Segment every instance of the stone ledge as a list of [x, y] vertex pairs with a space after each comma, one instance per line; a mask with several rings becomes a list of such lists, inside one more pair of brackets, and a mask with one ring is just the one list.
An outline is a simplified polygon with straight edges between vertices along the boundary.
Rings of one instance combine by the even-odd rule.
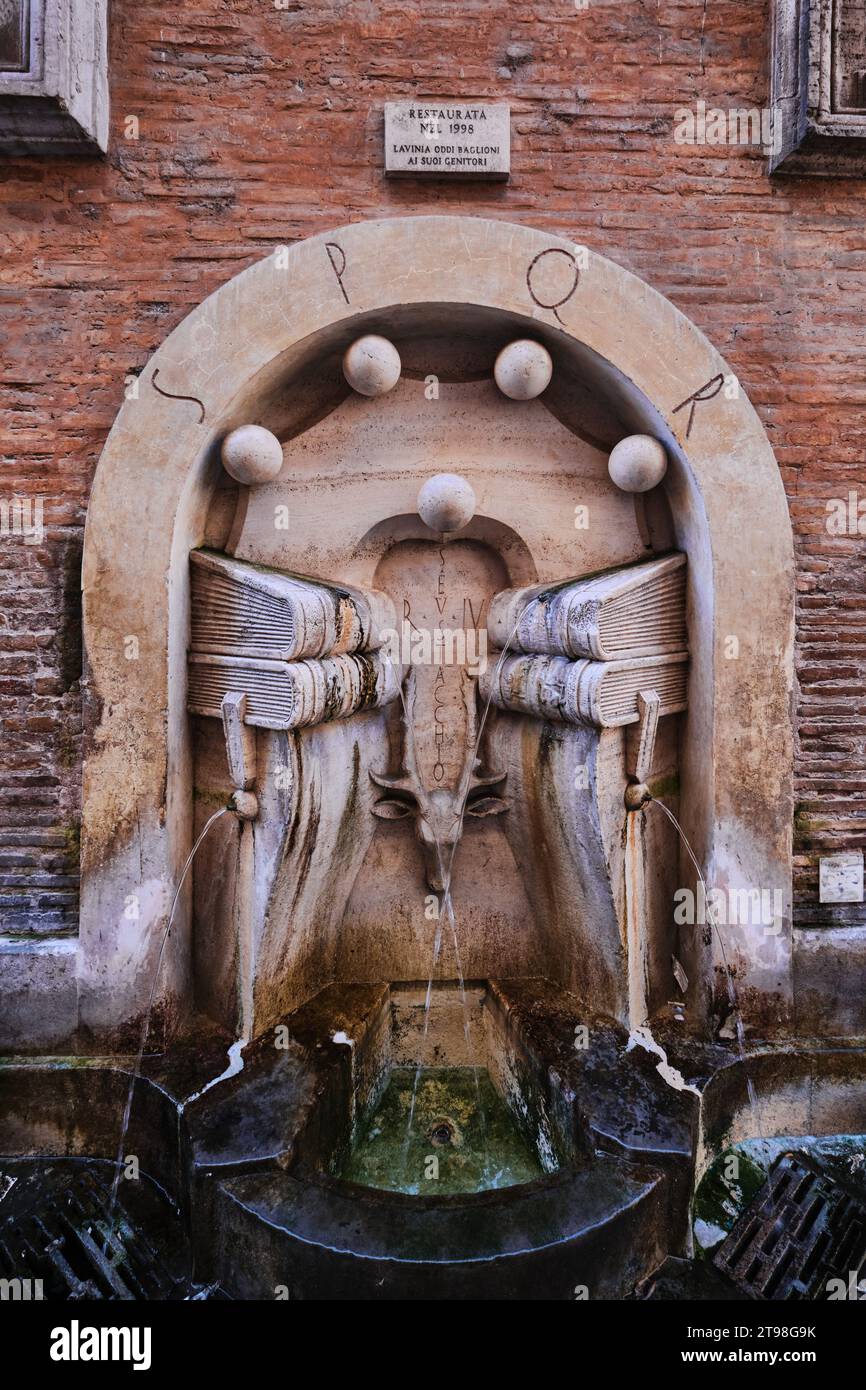
[[3, 958], [2, 984], [0, 988], [0, 1050], [30, 1052], [70, 1045], [77, 1029], [78, 1015], [78, 993], [76, 973], [78, 942], [76, 937], [28, 939], [3, 936], [0, 940], [0, 954]]
[[845, 1038], [866, 1038], [866, 998], [862, 984], [866, 969], [866, 925], [797, 927], [793, 935], [793, 966], [795, 1027], [798, 1034]]

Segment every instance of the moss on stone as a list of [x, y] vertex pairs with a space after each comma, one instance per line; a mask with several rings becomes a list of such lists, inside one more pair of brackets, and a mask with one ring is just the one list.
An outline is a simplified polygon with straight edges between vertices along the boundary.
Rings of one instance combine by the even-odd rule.
[[522, 1138], [507, 1107], [496, 1091], [486, 1070], [479, 1068], [476, 1074], [472, 1067], [423, 1069], [419, 1072], [411, 1130], [408, 1126], [416, 1075], [413, 1068], [394, 1068], [379, 1105], [355, 1145], [341, 1176], [357, 1184], [411, 1194], [431, 1196], [480, 1191], [528, 1182], [543, 1176], [543, 1169]]

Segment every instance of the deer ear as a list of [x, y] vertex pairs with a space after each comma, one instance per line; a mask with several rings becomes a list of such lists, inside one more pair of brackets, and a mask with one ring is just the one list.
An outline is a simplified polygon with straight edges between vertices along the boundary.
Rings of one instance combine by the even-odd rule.
[[485, 796], [469, 804], [466, 808], [465, 814], [474, 817], [483, 817], [501, 814], [509, 809], [510, 803], [502, 798], [495, 796]]
[[377, 818], [388, 820], [398, 820], [413, 815], [413, 808], [406, 803], [395, 799], [382, 799], [373, 805], [372, 812]]

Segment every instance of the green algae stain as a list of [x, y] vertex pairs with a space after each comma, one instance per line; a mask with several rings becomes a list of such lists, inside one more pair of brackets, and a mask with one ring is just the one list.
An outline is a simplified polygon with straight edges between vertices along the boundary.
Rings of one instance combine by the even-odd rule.
[[539, 1161], [524, 1142], [505, 1103], [499, 1097], [486, 1070], [478, 1068], [477, 1075], [472, 1068], [423, 1068], [419, 1075], [411, 1134], [408, 1130], [415, 1073], [413, 1068], [394, 1068], [379, 1106], [361, 1133], [340, 1176], [357, 1184], [415, 1195], [434, 1196], [473, 1192], [530, 1182], [544, 1175]]
[[702, 1179], [695, 1195], [693, 1210], [696, 1258], [708, 1258], [726, 1233], [730, 1232], [739, 1216], [764, 1185], [772, 1168], [783, 1154], [790, 1153], [822, 1168], [832, 1180], [860, 1192], [866, 1197], [866, 1135], [841, 1135], [820, 1136], [778, 1136], [743, 1140], [721, 1152]]
[[[729, 1233], [742, 1210], [750, 1202], [766, 1181], [766, 1169], [738, 1145], [725, 1151], [719, 1156], [703, 1178], [696, 1194], [694, 1206], [694, 1217], [696, 1221], [705, 1223], [707, 1228]], [[704, 1253], [699, 1234], [695, 1237], [698, 1256]]]

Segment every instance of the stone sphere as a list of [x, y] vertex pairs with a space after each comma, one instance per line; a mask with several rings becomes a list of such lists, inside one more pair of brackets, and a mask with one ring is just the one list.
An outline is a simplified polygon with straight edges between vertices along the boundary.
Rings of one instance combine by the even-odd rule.
[[274, 480], [280, 472], [283, 462], [282, 446], [274, 434], [262, 427], [254, 425], [244, 425], [230, 432], [223, 442], [221, 452], [223, 466], [230, 475], [241, 483], [252, 485], [261, 484]]
[[553, 367], [551, 356], [543, 345], [530, 339], [520, 339], [509, 344], [499, 352], [494, 367], [494, 376], [499, 389], [508, 397], [515, 400], [528, 400], [539, 396], [547, 387], [551, 379]]
[[611, 479], [621, 490], [631, 493], [647, 492], [661, 482], [667, 469], [667, 454], [662, 444], [656, 438], [646, 435], [633, 435], [622, 439], [614, 448], [609, 456], [608, 469]]
[[358, 393], [368, 397], [380, 396], [391, 390], [398, 382], [402, 369], [400, 356], [394, 345], [386, 338], [376, 335], [364, 335], [350, 345], [343, 356], [343, 373], [348, 384]]
[[463, 477], [451, 474], [438, 474], [428, 479], [422, 486], [419, 492], [417, 502], [418, 513], [429, 528], [436, 532], [452, 532], [464, 528], [475, 514], [476, 498], [473, 488]]

